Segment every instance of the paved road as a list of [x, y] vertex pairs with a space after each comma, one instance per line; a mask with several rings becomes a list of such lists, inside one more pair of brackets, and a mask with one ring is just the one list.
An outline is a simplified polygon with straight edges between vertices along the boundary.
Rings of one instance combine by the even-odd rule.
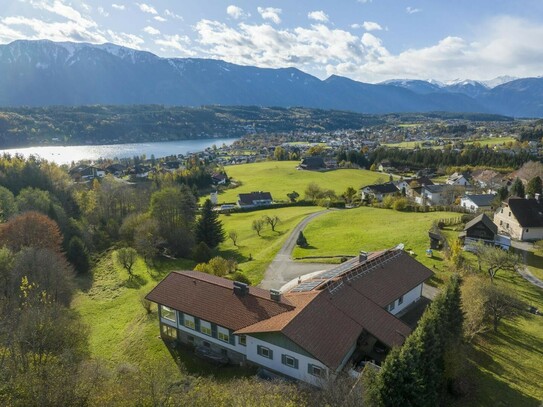
[[529, 282], [534, 285], [538, 287], [543, 289], [543, 281], [534, 276], [527, 268], [528, 267], [519, 267], [518, 271], [521, 276]]
[[293, 230], [266, 271], [263, 279], [259, 286], [265, 289], [280, 289], [284, 284], [297, 277], [313, 272], [321, 270], [327, 270], [335, 266], [334, 264], [312, 263], [304, 263], [292, 261], [291, 254], [295, 246], [300, 231], [302, 231], [310, 221], [317, 217], [329, 212], [332, 210], [324, 210], [312, 214], [303, 219]]

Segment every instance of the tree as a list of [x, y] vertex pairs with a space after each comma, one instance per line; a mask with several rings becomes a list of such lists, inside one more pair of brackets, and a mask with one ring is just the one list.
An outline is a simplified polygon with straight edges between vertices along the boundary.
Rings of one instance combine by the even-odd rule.
[[37, 212], [26, 212], [22, 214], [11, 218], [7, 223], [0, 226], [0, 245], [4, 245], [14, 252], [17, 252], [25, 247], [47, 248], [60, 253], [63, 239], [59, 228], [57, 224], [47, 216]]
[[357, 194], [357, 191], [351, 186], [349, 186], [343, 194], [344, 195], [342, 195], [347, 205], [351, 205], [353, 202]]
[[515, 271], [520, 261], [518, 255], [508, 251], [506, 251], [498, 247], [487, 245], [483, 243], [478, 243], [476, 246], [476, 253], [479, 267], [479, 271], [486, 270], [491, 282], [494, 282], [494, 278], [497, 272], [502, 271]]
[[534, 198], [536, 194], [537, 194], [541, 195], [543, 191], [543, 183], [542, 179], [538, 176], [536, 176], [529, 181], [526, 188], [526, 194], [530, 196], [532, 198]]
[[523, 198], [525, 197], [525, 189], [523, 184], [521, 180], [517, 177], [511, 186], [510, 192], [512, 196], [515, 196]]
[[258, 236], [262, 236], [260, 234], [264, 226], [264, 221], [261, 219], [257, 219], [252, 222], [252, 229], [256, 232]]
[[195, 222], [196, 210], [196, 201], [190, 190], [187, 186], [183, 185], [180, 187], [170, 187], [164, 188], [154, 193], [151, 197], [150, 214], [158, 222], [161, 234], [167, 242], [168, 248], [178, 255], [183, 256], [189, 255], [192, 251], [194, 243], [194, 238], [193, 227]]
[[300, 231], [296, 242], [297, 245], [303, 248], [306, 248], [308, 245], [307, 239], [305, 237], [302, 231]]
[[6, 188], [0, 185], [0, 222], [6, 221], [10, 218], [17, 213], [17, 205], [14, 196], [12, 192]]
[[462, 302], [465, 315], [465, 335], [470, 340], [476, 335], [487, 331], [492, 328], [496, 333], [501, 319], [511, 319], [517, 317], [522, 312], [523, 306], [520, 300], [502, 287], [492, 283], [485, 279], [475, 276], [467, 278], [462, 288]]
[[136, 227], [133, 242], [134, 247], [143, 258], [147, 266], [151, 265], [153, 260], [159, 254], [159, 246], [164, 243], [164, 238], [160, 235], [159, 224], [155, 219], [147, 218]]
[[295, 191], [294, 191], [290, 193], [287, 193], [287, 197], [289, 198], [290, 202], [294, 203], [299, 198], [299, 194]]
[[211, 259], [213, 255], [213, 251], [209, 248], [205, 242], [199, 242], [194, 249], [192, 257], [196, 262], [201, 263], [206, 263]]
[[77, 236], [73, 236], [68, 243], [68, 247], [66, 253], [67, 260], [72, 264], [77, 272], [81, 274], [87, 273], [89, 271], [91, 262], [89, 253], [87, 248], [83, 241]]
[[209, 199], [207, 199], [202, 208], [201, 215], [196, 224], [196, 242], [204, 242], [212, 249], [216, 247], [225, 240], [225, 237], [222, 223], [219, 219], [219, 212], [213, 210], [213, 205]]
[[238, 237], [238, 233], [234, 230], [232, 230], [228, 232], [228, 236], [232, 241], [234, 245], [234, 246], [238, 247], [237, 244]]
[[307, 185], [305, 192], [305, 197], [310, 200], [314, 202], [315, 201], [319, 198], [322, 193], [322, 191], [321, 187], [317, 184], [313, 182]]
[[275, 228], [280, 221], [279, 217], [274, 215], [275, 216], [265, 216], [264, 219], [270, 226], [273, 232], [274, 231], [275, 233]]
[[288, 154], [286, 150], [282, 147], [281, 146], [277, 146], [274, 151], [274, 158], [279, 161], [287, 160], [288, 158]]
[[117, 259], [123, 268], [125, 268], [129, 275], [129, 279], [133, 277], [133, 267], [137, 259], [137, 253], [135, 249], [131, 248], [122, 248], [117, 251]]

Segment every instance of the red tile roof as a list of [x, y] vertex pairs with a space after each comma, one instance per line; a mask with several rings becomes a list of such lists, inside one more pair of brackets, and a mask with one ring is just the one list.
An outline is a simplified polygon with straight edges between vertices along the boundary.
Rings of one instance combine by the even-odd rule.
[[234, 330], [240, 329], [284, 312], [294, 309], [294, 306], [284, 299], [279, 302], [270, 299], [269, 291], [254, 287], [249, 287], [249, 293], [244, 296], [234, 294], [233, 281], [196, 271], [182, 271], [171, 273], [154, 288], [146, 297], [149, 300], [175, 309]]

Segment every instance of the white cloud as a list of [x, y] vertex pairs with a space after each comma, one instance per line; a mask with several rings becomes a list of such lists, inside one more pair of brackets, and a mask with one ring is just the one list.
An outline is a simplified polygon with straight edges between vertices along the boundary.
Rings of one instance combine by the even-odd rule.
[[162, 33], [159, 30], [151, 26], [147, 26], [142, 30], [145, 32], [151, 35], [159, 35]]
[[143, 3], [136, 3], [141, 11], [145, 13], [154, 14], [152, 15], [157, 15], [158, 13], [155, 8], [147, 4]]
[[308, 13], [308, 17], [309, 19], [321, 22], [327, 22], [329, 19], [329, 17], [324, 11], [320, 10], [318, 11], [312, 11]]
[[251, 15], [250, 14], [245, 12], [242, 8], [234, 5], [229, 5], [226, 10], [227, 14], [231, 17], [235, 19], [242, 19], [246, 18]]
[[173, 35], [165, 35], [160, 39], [155, 40], [155, 44], [158, 45], [164, 49], [172, 49], [178, 52], [177, 56], [194, 56], [195, 52], [190, 49], [191, 40], [187, 36]]
[[381, 25], [375, 22], [368, 21], [364, 21], [362, 24], [362, 27], [367, 31], [376, 31], [381, 30], [383, 29]]
[[98, 7], [97, 10], [101, 16], [108, 17], [109, 15], [109, 13], [102, 7]]
[[412, 14], [417, 13], [422, 11], [422, 9], [412, 7], [408, 6], [407, 8], [406, 6], [406, 11], [408, 14]]
[[155, 18], [153, 19], [160, 22], [164, 22], [168, 20], [167, 19], [160, 16], [156, 16], [152, 18]]
[[371, 1], [373, 0], [357, 0], [357, 2], [364, 4], [369, 3], [373, 2]]
[[269, 20], [275, 23], [276, 24], [280, 24], [281, 20], [279, 15], [281, 14], [282, 10], [278, 8], [268, 7], [264, 8], [262, 7], [258, 7], [257, 10], [258, 12], [264, 20]]
[[65, 18], [76, 23], [80, 24], [82, 28], [86, 28], [95, 27], [96, 23], [89, 18], [81, 16], [81, 13], [72, 7], [65, 4], [61, 0], [56, 0], [52, 2], [44, 0], [40, 1], [31, 1], [30, 3], [34, 8], [47, 11], [49, 12]]
[[117, 4], [114, 3], [110, 6], [113, 8], [117, 10], [124, 11], [126, 8], [126, 6], [124, 5]]
[[115, 44], [134, 49], [141, 49], [141, 45], [144, 43], [144, 39], [136, 35], [122, 32], [115, 32], [111, 30], [106, 30], [107, 33], [111, 41]]
[[183, 20], [183, 18], [182, 16], [175, 13], [167, 9], [166, 9], [164, 13], [165, 15], [174, 19]]

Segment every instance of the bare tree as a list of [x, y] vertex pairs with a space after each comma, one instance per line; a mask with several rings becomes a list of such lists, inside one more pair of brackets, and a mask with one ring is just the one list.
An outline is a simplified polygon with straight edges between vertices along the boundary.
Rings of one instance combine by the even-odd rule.
[[517, 254], [503, 250], [498, 247], [486, 245], [482, 243], [478, 243], [476, 247], [476, 253], [478, 261], [479, 271], [485, 269], [490, 278], [491, 282], [494, 282], [494, 278], [497, 272], [501, 270], [506, 271], [516, 271], [516, 268], [519, 264], [520, 260]]
[[264, 219], [270, 226], [273, 232], [274, 230], [275, 232], [275, 228], [280, 221], [279, 217], [275, 216], [265, 216]]
[[238, 233], [235, 231], [233, 230], [228, 232], [228, 236], [232, 241], [234, 245], [234, 246], [238, 247], [237, 244], [238, 237]]
[[257, 219], [252, 222], [252, 229], [256, 232], [258, 236], [262, 236], [260, 234], [264, 226], [264, 221], [261, 219]]
[[122, 248], [117, 251], [117, 259], [122, 266], [122, 267], [126, 269], [130, 277], [133, 277], [133, 271], [132, 269], [137, 259], [137, 253], [135, 249], [131, 248]]

